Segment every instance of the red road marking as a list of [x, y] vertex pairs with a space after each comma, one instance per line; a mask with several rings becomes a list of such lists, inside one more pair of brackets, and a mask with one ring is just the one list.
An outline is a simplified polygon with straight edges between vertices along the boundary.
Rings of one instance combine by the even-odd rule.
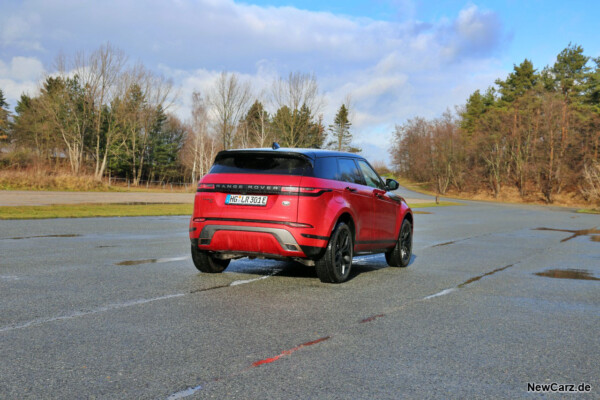
[[252, 367], [256, 367], [262, 365], [271, 363], [279, 359], [284, 356], [290, 355], [294, 352], [304, 347], [311, 346], [330, 339], [330, 335], [316, 340], [304, 343], [289, 350], [286, 350], [274, 357], [269, 358], [257, 361], [252, 363]]

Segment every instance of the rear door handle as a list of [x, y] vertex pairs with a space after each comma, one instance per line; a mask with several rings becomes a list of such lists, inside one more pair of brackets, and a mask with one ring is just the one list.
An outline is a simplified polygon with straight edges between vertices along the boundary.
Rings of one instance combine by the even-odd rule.
[[348, 186], [348, 187], [345, 188], [345, 190], [347, 190], [351, 192], [355, 192], [358, 190], [354, 188]]

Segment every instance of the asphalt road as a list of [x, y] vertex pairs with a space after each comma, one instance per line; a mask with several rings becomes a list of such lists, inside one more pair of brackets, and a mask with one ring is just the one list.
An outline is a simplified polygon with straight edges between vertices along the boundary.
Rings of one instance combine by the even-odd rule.
[[[355, 257], [351, 280], [341, 285], [321, 284], [311, 268], [276, 261], [236, 260], [223, 275], [198, 274], [190, 261], [186, 217], [157, 217], [0, 221], [0, 399], [76, 398], [109, 398], [177, 399], [182, 398], [274, 399], [576, 398], [570, 395], [542, 395], [528, 392], [528, 383], [591, 384], [591, 391], [580, 398], [600, 398], [600, 232], [589, 229], [600, 226], [600, 217], [532, 206], [468, 203], [464, 205], [423, 210], [432, 213], [416, 215], [414, 258], [407, 269], [387, 268], [383, 255]], [[537, 227], [572, 231], [541, 230]]]

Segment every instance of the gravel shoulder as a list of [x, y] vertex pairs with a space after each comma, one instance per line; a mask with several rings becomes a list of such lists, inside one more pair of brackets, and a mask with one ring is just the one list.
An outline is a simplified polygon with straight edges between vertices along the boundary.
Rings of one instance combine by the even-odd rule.
[[195, 193], [164, 193], [142, 192], [71, 192], [49, 191], [0, 191], [0, 206], [37, 206], [61, 204], [79, 204], [120, 203], [193, 203]]

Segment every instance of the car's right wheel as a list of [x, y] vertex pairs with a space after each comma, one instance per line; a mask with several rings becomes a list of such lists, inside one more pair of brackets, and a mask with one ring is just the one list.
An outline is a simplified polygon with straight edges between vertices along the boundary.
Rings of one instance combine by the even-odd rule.
[[393, 249], [385, 253], [386, 260], [389, 266], [396, 267], [407, 267], [410, 262], [412, 254], [412, 225], [409, 220], [405, 219], [402, 223], [398, 239]]
[[332, 234], [324, 255], [320, 259], [315, 262], [315, 266], [317, 275], [322, 282], [331, 283], [341, 283], [348, 279], [351, 267], [353, 255], [353, 239], [351, 229], [344, 223], [340, 221], [337, 225]]
[[230, 263], [231, 259], [220, 259], [213, 256], [207, 252], [200, 250], [196, 247], [192, 245], [191, 248], [192, 259], [195, 266], [199, 271], [206, 273], [220, 273], [224, 271]]

